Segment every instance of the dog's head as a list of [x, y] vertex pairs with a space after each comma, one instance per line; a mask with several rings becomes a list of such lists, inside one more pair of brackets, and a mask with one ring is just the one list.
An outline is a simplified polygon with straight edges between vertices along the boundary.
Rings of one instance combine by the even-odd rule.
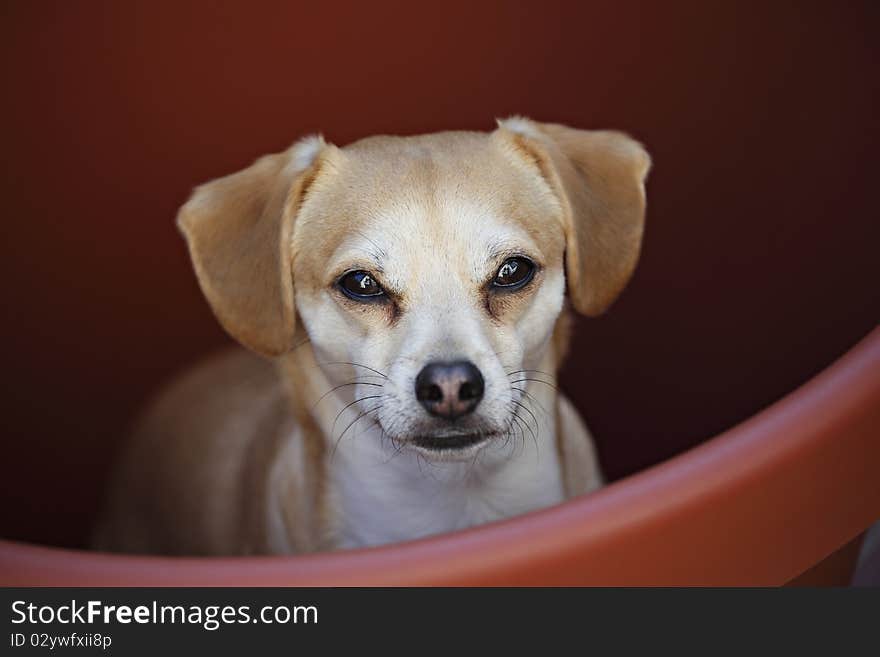
[[414, 137], [373, 137], [339, 149], [316, 137], [303, 140], [284, 153], [264, 157], [246, 170], [200, 187], [178, 215], [203, 290], [224, 328], [245, 345], [264, 355], [279, 356], [295, 348], [298, 324], [306, 330], [319, 363], [329, 380], [379, 423], [387, 436], [431, 454], [463, 454], [508, 431], [526, 380], [552, 378], [553, 372], [536, 372], [548, 348], [567, 292], [574, 310], [587, 315], [601, 314], [626, 285], [638, 259], [644, 220], [644, 180], [651, 161], [640, 145], [622, 133], [579, 130], [517, 118], [505, 121], [492, 133], [453, 132]]

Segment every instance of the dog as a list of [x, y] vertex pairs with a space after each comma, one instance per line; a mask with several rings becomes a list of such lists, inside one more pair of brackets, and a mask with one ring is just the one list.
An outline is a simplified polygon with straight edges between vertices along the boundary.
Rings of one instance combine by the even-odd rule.
[[652, 161], [642, 145], [621, 132], [583, 130], [516, 117], [500, 121], [494, 131], [370, 137], [340, 148], [311, 135], [239, 172], [198, 187], [177, 215], [199, 283], [221, 326], [248, 349], [217, 355], [169, 386], [140, 421], [114, 475], [95, 545], [104, 550], [185, 555], [291, 554], [379, 545], [452, 531], [550, 506], [601, 487], [602, 477], [591, 436], [573, 406], [556, 388], [556, 373], [567, 352], [572, 312], [592, 317], [604, 312], [629, 281], [640, 253], [645, 215], [645, 180]]

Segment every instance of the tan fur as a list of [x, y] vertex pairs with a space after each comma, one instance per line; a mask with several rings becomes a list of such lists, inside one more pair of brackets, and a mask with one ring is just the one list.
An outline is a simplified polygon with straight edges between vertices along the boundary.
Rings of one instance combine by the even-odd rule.
[[[339, 149], [316, 138], [302, 140], [283, 153], [264, 157], [243, 171], [199, 187], [178, 215], [199, 282], [220, 323], [240, 342], [274, 362], [240, 352], [214, 358], [171, 386], [144, 416], [118, 467], [95, 544], [103, 549], [176, 554], [229, 554], [306, 552], [407, 538], [479, 522], [501, 500], [511, 514], [595, 489], [602, 480], [589, 434], [572, 406], [553, 386], [571, 334], [569, 311], [562, 308], [562, 277], [574, 310], [590, 315], [602, 312], [622, 290], [638, 259], [644, 216], [644, 180], [650, 161], [641, 146], [621, 133], [585, 131], [513, 118], [491, 133], [448, 132], [414, 137], [372, 137]], [[475, 471], [453, 458], [447, 470], [489, 482], [467, 507], [472, 515], [459, 523], [430, 486], [410, 499], [400, 482], [420, 474], [397, 461], [384, 469], [359, 470], [360, 449], [378, 430], [407, 447], [410, 432], [442, 430], [411, 410], [405, 389], [422, 360], [464, 356], [479, 361], [492, 396], [516, 398], [507, 370], [542, 373], [543, 381], [519, 381], [535, 412], [529, 411], [545, 451], [532, 466], [525, 462], [526, 427], [508, 422], [508, 436], [523, 440], [516, 471], [481, 447], [474, 454]], [[482, 283], [504, 258], [523, 251], [540, 266], [525, 291], [498, 295]], [[335, 281], [352, 268], [375, 271], [389, 297], [379, 305], [353, 301], [339, 291]], [[378, 506], [365, 506], [343, 477], [349, 472], [373, 473], [353, 490], [386, 495]], [[479, 421], [490, 428], [506, 406], [487, 397]], [[372, 536], [365, 513], [390, 524], [379, 538]], [[378, 387], [385, 407], [369, 409], [361, 399]], [[365, 416], [375, 427], [355, 438]], [[493, 227], [497, 226], [500, 252], [492, 255]], [[421, 493], [429, 502], [405, 514]], [[417, 340], [426, 341], [415, 357], [408, 351]], [[355, 430], [346, 442], [339, 420]], [[439, 513], [436, 528], [419, 520]], [[395, 527], [392, 510], [410, 524]]]
[[533, 124], [536, 128], [516, 136], [516, 145], [529, 156], [564, 201], [563, 220], [567, 246], [566, 269], [572, 302], [579, 312], [591, 316], [601, 314], [621, 292], [632, 274], [638, 258], [643, 232], [645, 208], [644, 182], [651, 165], [650, 157], [638, 143], [622, 133], [611, 131], [583, 131], [556, 124]]

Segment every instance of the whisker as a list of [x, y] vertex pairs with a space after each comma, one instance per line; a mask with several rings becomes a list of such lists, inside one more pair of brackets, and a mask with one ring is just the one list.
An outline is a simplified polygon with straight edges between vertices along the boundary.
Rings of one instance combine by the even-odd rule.
[[526, 430], [531, 431], [524, 419], [521, 418], [515, 408], [513, 407], [512, 416], [515, 420], [517, 426], [519, 430], [520, 444], [520, 448], [521, 450], [525, 448], [526, 436]]
[[360, 420], [369, 415], [369, 414], [378, 410], [381, 408], [381, 404], [380, 404], [370, 409], [368, 409], [360, 413], [357, 418], [351, 422], [341, 434], [338, 440], [340, 441], [347, 431], [351, 428]]
[[382, 395], [371, 395], [356, 399], [345, 406], [340, 410], [337, 414], [331, 427], [330, 436], [334, 433], [336, 424], [341, 416], [347, 409], [356, 404], [363, 401], [370, 399], [377, 399], [382, 397]]
[[362, 385], [378, 387], [383, 387], [385, 384], [379, 384], [370, 382], [356, 381], [352, 381], [354, 382], [349, 382], [338, 385], [332, 388], [323, 394], [315, 403], [312, 408], [313, 411], [321, 401], [329, 395], [339, 389], [349, 386], [358, 385]]
[[540, 449], [538, 444], [537, 435], [540, 431], [537, 419], [534, 414], [528, 407], [521, 403], [515, 400], [512, 400], [514, 404], [522, 408], [527, 412], [528, 412], [532, 419], [535, 423], [535, 431], [531, 431], [531, 427], [529, 427], [530, 432], [535, 446], [536, 453], [536, 457], [540, 458], [539, 457], [540, 453]]
[[551, 416], [550, 415], [544, 406], [531, 394], [527, 390], [511, 385], [511, 388], [520, 392], [522, 395], [524, 397], [532, 403], [537, 405], [547, 418]]
[[505, 446], [515, 437], [515, 433], [516, 429], [521, 429], [520, 425], [516, 422], [517, 418], [515, 408], [511, 403], [508, 410], [510, 414], [510, 418], [507, 424], [507, 439]]
[[520, 402], [515, 400], [511, 400], [513, 404], [514, 404], [523, 409], [529, 414], [535, 424], [535, 432], [539, 431], [539, 424], [537, 419], [533, 412], [525, 405]]
[[332, 461], [345, 433], [361, 419], [367, 416], [372, 412], [380, 409], [382, 405], [378, 404], [377, 406], [362, 412], [346, 427], [335, 442], [333, 450], [332, 449], [330, 460]]
[[511, 385], [517, 383], [530, 381], [540, 383], [548, 386], [557, 391], [560, 389], [554, 384], [539, 379], [529, 378], [522, 378], [514, 381], [510, 381]]
[[385, 250], [381, 247], [371, 238], [365, 233], [359, 230], [355, 230], [354, 233], [360, 236], [370, 243], [376, 250], [375, 255], [380, 256], [378, 255], [385, 256], [386, 254]]
[[390, 441], [393, 453], [382, 463], [386, 465], [399, 456], [403, 451], [405, 446], [402, 441], [398, 441], [394, 438], [388, 435], [383, 428], [383, 437], [388, 439]]
[[512, 417], [506, 422], [503, 433], [504, 437], [504, 441], [502, 445], [502, 449], [506, 449], [512, 437], [512, 426], [513, 422]]
[[528, 369], [521, 369], [506, 373], [510, 376], [521, 373], [533, 373], [542, 374], [551, 378], [555, 378], [553, 374], [547, 372], [542, 370]]
[[327, 365], [346, 365], [356, 367], [361, 367], [368, 370], [373, 372], [386, 379], [388, 379], [387, 375], [380, 371], [365, 365], [357, 363], [344, 361], [339, 361], [335, 362], [324, 362], [318, 364]]
[[522, 418], [519, 413], [519, 409], [512, 403], [510, 407], [511, 416], [516, 422], [517, 427], [519, 427], [520, 444], [525, 446], [526, 438], [526, 431], [534, 435], [531, 425]]

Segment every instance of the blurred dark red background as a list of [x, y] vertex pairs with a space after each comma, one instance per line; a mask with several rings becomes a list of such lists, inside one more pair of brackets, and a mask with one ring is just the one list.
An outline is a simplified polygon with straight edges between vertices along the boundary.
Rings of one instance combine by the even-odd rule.
[[135, 411], [164, 379], [228, 340], [215, 323], [195, 283], [173, 216], [193, 185], [243, 167], [260, 154], [280, 150], [302, 133], [320, 131], [339, 145], [370, 134], [492, 128], [494, 117], [518, 113], [579, 126], [627, 129], [647, 145], [656, 162], [649, 183], [649, 224], [643, 258], [631, 286], [606, 317], [582, 322], [562, 381], [596, 434], [605, 470], [614, 479], [667, 458], [737, 423], [804, 382], [865, 335], [878, 321], [878, 51], [878, 3], [826, 3], [484, 2], [480, 3], [18, 2], [0, 6], [3, 94], [3, 342], [2, 536], [74, 545], [85, 538], [112, 455]]

